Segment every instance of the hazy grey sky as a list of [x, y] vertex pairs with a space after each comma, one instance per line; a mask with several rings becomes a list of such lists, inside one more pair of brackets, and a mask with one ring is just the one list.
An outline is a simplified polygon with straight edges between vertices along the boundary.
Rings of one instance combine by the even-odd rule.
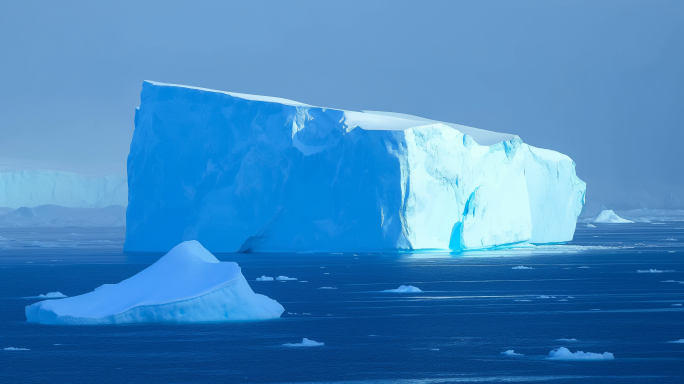
[[658, 205], [670, 191], [684, 196], [684, 0], [541, 1], [347, 1], [178, 1], [52, 2], [0, 1], [0, 168], [47, 168], [93, 174], [125, 173], [125, 166], [141, 84], [144, 79], [231, 91], [282, 97], [316, 105], [346, 109], [400, 112], [491, 130], [518, 134], [526, 143], [563, 152], [576, 160], [578, 175], [588, 183], [587, 199], [618, 205], [648, 201]]

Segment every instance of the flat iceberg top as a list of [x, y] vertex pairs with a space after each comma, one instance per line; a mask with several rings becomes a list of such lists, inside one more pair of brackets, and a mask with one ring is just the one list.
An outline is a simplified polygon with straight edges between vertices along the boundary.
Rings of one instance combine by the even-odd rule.
[[106, 284], [89, 293], [64, 299], [42, 302], [42, 308], [53, 312], [58, 316], [67, 316], [87, 318], [100, 318], [121, 313], [135, 307], [159, 305], [191, 299], [211, 292], [237, 281], [241, 274], [239, 266], [233, 262], [220, 262], [197, 241], [186, 241], [176, 246], [154, 264], [132, 277], [117, 284]]
[[456, 124], [443, 122], [406, 114], [380, 111], [349, 111], [332, 108], [314, 106], [287, 99], [267, 96], [254, 95], [214, 90], [210, 89], [144, 80], [145, 82], [155, 86], [166, 87], [176, 87], [223, 94], [241, 99], [280, 104], [297, 107], [328, 109], [344, 112], [344, 123], [350, 129], [357, 127], [366, 130], [401, 131], [409, 129], [438, 124], [443, 124], [471, 137], [480, 145], [488, 146], [511, 140], [517, 136], [512, 134], [495, 132]]

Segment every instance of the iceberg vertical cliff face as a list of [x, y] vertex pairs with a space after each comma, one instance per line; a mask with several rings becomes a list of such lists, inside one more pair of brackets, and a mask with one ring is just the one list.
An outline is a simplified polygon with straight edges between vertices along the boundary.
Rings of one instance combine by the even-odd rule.
[[0, 207], [18, 208], [23, 207], [36, 207], [42, 205], [57, 205], [70, 208], [100, 208], [115, 205], [127, 206], [127, 182], [125, 177], [115, 175], [100, 177], [88, 177], [72, 173], [36, 170], [0, 172]]
[[523, 242], [564, 242], [572, 239], [576, 218], [582, 208], [585, 184], [575, 176], [574, 163], [564, 155], [531, 147], [514, 136], [399, 114], [376, 112], [356, 112], [317, 107], [283, 99], [237, 94], [144, 81], [128, 163], [129, 199], [125, 248], [130, 251], [166, 251], [182, 240], [198, 239], [212, 252], [254, 251], [387, 251], [428, 249], [459, 250], [487, 248]]

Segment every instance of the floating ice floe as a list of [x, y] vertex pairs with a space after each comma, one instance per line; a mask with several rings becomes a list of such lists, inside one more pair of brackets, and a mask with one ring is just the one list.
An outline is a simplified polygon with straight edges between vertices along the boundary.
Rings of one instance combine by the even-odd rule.
[[321, 287], [318, 289], [322, 289], [331, 290], [336, 289], [338, 288], [332, 287]]
[[68, 324], [77, 325], [156, 322], [221, 322], [276, 319], [285, 311], [279, 303], [263, 295], [254, 293], [242, 274], [239, 266], [233, 262], [221, 262], [197, 241], [187, 241], [178, 245], [152, 265], [135, 275], [117, 284], [105, 284], [92, 292], [64, 299], [40, 301], [25, 308], [27, 321], [48, 324]]
[[51, 299], [66, 298], [67, 296], [58, 291], [56, 292], [50, 292], [46, 294], [41, 294], [37, 296], [24, 297], [30, 299], [36, 299], [34, 298], [42, 299], [40, 298], [47, 299]]
[[268, 277], [264, 275], [263, 275], [260, 277], [256, 278], [256, 281], [272, 281], [275, 279], [272, 277]]
[[668, 343], [677, 343], [684, 344], [684, 339], [680, 339], [678, 340], [672, 341], [668, 341]]
[[654, 269], [650, 269], [646, 270], [637, 270], [638, 273], [662, 273], [665, 271]]
[[517, 270], [522, 270], [533, 269], [532, 267], [518, 266], [514, 267], [510, 268], [512, 269]]
[[501, 352], [501, 354], [509, 356], [523, 356], [523, 354], [513, 352], [515, 351], [513, 350], [506, 350], [508, 351]]
[[283, 346], [292, 347], [313, 347], [322, 346], [325, 344], [322, 342], [316, 342], [316, 341], [305, 338], [304, 337], [301, 343], [289, 343], [283, 344]]
[[422, 292], [422, 290], [416, 287], [409, 285], [410, 286], [401, 285], [399, 288], [395, 289], [384, 290], [383, 292], [387, 292], [406, 293], [415, 293]]
[[31, 349], [23, 348], [8, 347], [3, 349], [5, 350], [3, 351], [27, 351]]
[[279, 276], [275, 278], [277, 279], [275, 280], [280, 281], [291, 281], [298, 280], [297, 278], [293, 278], [285, 276]]
[[577, 342], [578, 340], [574, 338], [562, 338], [560, 339], [556, 339], [556, 341], [571, 342]]
[[601, 354], [597, 353], [585, 352], [581, 351], [573, 352], [564, 347], [560, 347], [560, 348], [550, 351], [548, 359], [557, 360], [614, 360], [614, 355], [609, 352], [605, 352]]

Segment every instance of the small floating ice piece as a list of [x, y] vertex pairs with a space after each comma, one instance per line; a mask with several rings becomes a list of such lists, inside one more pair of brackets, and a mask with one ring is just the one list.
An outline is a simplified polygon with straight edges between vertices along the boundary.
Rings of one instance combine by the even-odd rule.
[[301, 343], [289, 343], [283, 344], [283, 346], [292, 347], [311, 347], [322, 346], [325, 344], [322, 342], [316, 342], [316, 341], [305, 338], [304, 337]]
[[511, 268], [511, 269], [518, 270], [522, 270], [533, 269], [532, 267], [528, 267], [524, 266], [520, 265], [522, 266], [516, 266]]
[[8, 347], [3, 349], [5, 350], [3, 351], [27, 351], [31, 349], [23, 348]]
[[263, 275], [260, 277], [256, 278], [256, 281], [272, 281], [275, 279], [272, 277], [268, 277], [264, 275]]
[[513, 352], [515, 351], [513, 350], [506, 350], [508, 351], [501, 352], [501, 354], [509, 356], [523, 356], [523, 354]]
[[277, 279], [275, 280], [280, 281], [291, 281], [298, 280], [297, 278], [293, 278], [285, 276], [279, 276], [275, 278]]
[[614, 360], [614, 355], [609, 352], [605, 352], [601, 354], [597, 353], [586, 352], [580, 351], [572, 352], [564, 347], [560, 347], [560, 348], [550, 351], [548, 359], [557, 360]]
[[650, 269], [646, 270], [637, 270], [638, 273], [662, 273], [665, 271], [654, 269]]
[[406, 293], [416, 293], [421, 292], [423, 291], [414, 286], [408, 285], [410, 286], [401, 285], [399, 288], [395, 289], [384, 290], [383, 292], [387, 292]]

